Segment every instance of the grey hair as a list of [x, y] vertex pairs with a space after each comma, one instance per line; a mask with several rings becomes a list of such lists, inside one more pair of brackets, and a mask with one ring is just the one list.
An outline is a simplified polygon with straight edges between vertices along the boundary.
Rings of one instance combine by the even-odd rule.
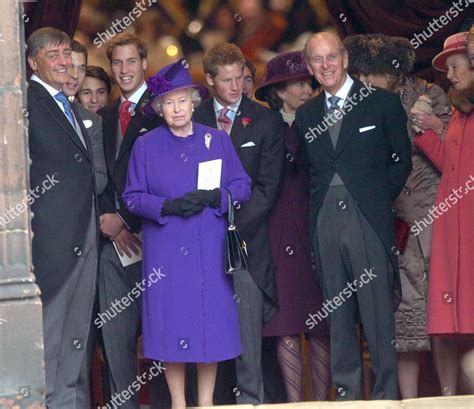
[[[189, 94], [191, 98], [191, 101], [195, 109], [201, 103], [202, 99], [200, 95], [198, 90], [195, 88], [189, 87], [191, 88], [187, 88]], [[165, 96], [161, 96], [154, 99], [153, 98], [151, 105], [153, 109], [156, 113], [158, 115], [162, 115], [162, 98]]]
[[309, 49], [308, 51], [310, 42], [314, 39], [331, 38], [336, 42], [338, 47], [338, 51], [342, 54], [347, 51], [345, 46], [339, 35], [329, 32], [322, 31], [322, 32], [315, 33], [308, 37], [308, 38], [305, 43], [303, 51], [303, 54], [306, 62], [310, 62]]
[[70, 46], [72, 41], [68, 35], [64, 32], [60, 30], [53, 27], [44, 27], [34, 31], [29, 37], [27, 41], [27, 53], [28, 57], [35, 57], [41, 49], [45, 47], [49, 44], [56, 45], [66, 45]]

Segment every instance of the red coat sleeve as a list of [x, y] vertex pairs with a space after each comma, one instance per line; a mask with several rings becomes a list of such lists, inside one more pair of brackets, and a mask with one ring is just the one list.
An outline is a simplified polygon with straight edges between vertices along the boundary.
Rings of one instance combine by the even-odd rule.
[[428, 157], [431, 161], [438, 169], [441, 173], [443, 170], [445, 158], [445, 147], [444, 143], [438, 135], [432, 130], [427, 130], [421, 135], [415, 138], [415, 145], [421, 149]]

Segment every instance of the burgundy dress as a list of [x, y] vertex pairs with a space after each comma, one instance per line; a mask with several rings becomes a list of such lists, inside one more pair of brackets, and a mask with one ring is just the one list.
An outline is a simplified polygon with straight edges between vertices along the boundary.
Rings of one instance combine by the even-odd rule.
[[276, 275], [279, 303], [280, 309], [273, 319], [267, 323], [263, 330], [263, 336], [280, 336], [304, 333], [327, 334], [328, 330], [325, 322], [319, 323], [310, 331], [305, 323], [310, 313], [315, 313], [322, 308], [321, 294], [312, 268], [311, 255], [311, 245], [309, 237], [309, 186], [310, 182], [308, 170], [299, 158], [299, 146], [297, 134], [292, 128], [286, 125], [285, 130], [285, 145], [286, 155], [280, 194], [270, 215], [269, 224], [270, 241]]

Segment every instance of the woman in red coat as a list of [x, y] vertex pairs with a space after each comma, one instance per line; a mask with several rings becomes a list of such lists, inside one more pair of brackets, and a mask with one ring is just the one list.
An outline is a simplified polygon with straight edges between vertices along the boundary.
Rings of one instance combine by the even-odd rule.
[[[459, 366], [469, 368], [463, 363], [474, 349], [474, 156], [474, 68], [470, 65], [467, 53], [467, 31], [450, 36], [445, 42], [443, 51], [433, 59], [434, 69], [445, 71], [453, 87], [449, 97], [454, 109], [444, 142], [437, 136], [442, 130], [426, 129], [415, 141], [416, 145], [422, 149], [442, 174], [441, 180], [435, 205], [426, 216], [411, 227], [420, 230], [433, 223], [433, 234], [430, 279], [429, 283], [427, 331], [433, 338], [432, 343], [435, 361], [443, 395], [455, 395], [457, 391], [457, 381]], [[411, 118], [420, 128], [425, 129], [426, 114], [412, 110]], [[474, 387], [471, 373], [470, 392], [473, 393]]]
[[264, 79], [255, 92], [256, 99], [268, 102], [271, 108], [280, 112], [286, 125], [284, 138], [286, 154], [280, 193], [269, 219], [269, 235], [276, 275], [279, 301], [279, 313], [264, 327], [263, 335], [267, 337], [278, 337], [277, 352], [289, 403], [303, 400], [303, 361], [300, 342], [300, 334], [305, 333], [310, 341], [310, 363], [312, 375], [313, 400], [326, 400], [330, 383], [328, 330], [325, 320], [318, 325], [307, 323], [309, 314], [318, 312], [323, 306], [315, 275], [312, 268], [308, 221], [309, 209], [309, 174], [306, 166], [299, 158], [299, 144], [297, 134], [292, 126], [297, 108], [312, 97], [313, 92], [311, 76], [306, 67], [301, 52], [287, 52], [271, 59], [267, 64]]

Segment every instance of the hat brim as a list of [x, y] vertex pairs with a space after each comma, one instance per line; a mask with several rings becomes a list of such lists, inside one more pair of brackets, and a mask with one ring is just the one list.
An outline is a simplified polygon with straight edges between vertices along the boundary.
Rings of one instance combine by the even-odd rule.
[[436, 70], [444, 72], [447, 72], [448, 70], [446, 66], [446, 61], [448, 57], [454, 54], [463, 53], [467, 53], [467, 47], [465, 46], [460, 46], [458, 47], [442, 51], [434, 57], [432, 61], [432, 65]]
[[202, 100], [206, 99], [209, 95], [209, 91], [208, 90], [205, 86], [199, 85], [184, 85], [186, 86], [176, 87], [166, 92], [164, 92], [151, 98], [149, 102], [143, 108], [145, 113], [150, 114], [155, 114], [155, 111], [152, 106], [153, 101], [156, 99], [175, 91], [180, 90], [191, 88], [197, 89]]
[[297, 73], [299, 74], [289, 75], [285, 77], [276, 78], [260, 85], [255, 89], [254, 94], [257, 99], [263, 102], [266, 102], [265, 95], [265, 91], [271, 86], [284, 83], [288, 81], [298, 80], [303, 79], [311, 79], [312, 83], [313, 89], [319, 85], [318, 83], [311, 74]]

